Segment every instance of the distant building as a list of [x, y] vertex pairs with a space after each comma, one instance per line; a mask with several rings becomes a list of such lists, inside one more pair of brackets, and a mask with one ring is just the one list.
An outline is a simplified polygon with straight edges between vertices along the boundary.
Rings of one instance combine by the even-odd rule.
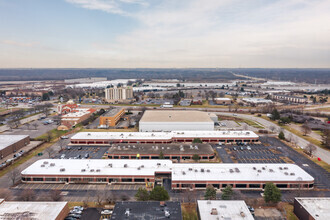
[[42, 201], [44, 202], [21, 201], [5, 201], [4, 199], [0, 199], [0, 219], [13, 219], [40, 220], [44, 219], [51, 220], [63, 220], [69, 212], [69, 208], [66, 202], [50, 202]]
[[72, 103], [70, 104], [58, 104], [57, 109], [58, 113], [61, 114], [66, 114], [72, 112], [78, 108], [79, 106], [78, 104]]
[[242, 101], [250, 104], [260, 105], [263, 104], [269, 104], [273, 103], [272, 101], [268, 99], [258, 98], [243, 98]]
[[251, 213], [246, 204], [243, 200], [198, 200], [197, 203], [197, 207], [198, 215], [200, 220], [217, 220], [221, 219], [240, 220], [254, 220], [254, 218]]
[[123, 108], [116, 108], [112, 109], [100, 117], [100, 119], [99, 128], [103, 128], [114, 127], [125, 113], [125, 109]]
[[107, 77], [89, 77], [87, 78], [68, 79], [65, 79], [64, 82], [67, 83], [90, 83], [103, 81], [107, 81]]
[[30, 139], [29, 135], [0, 135], [0, 159], [1, 159], [17, 151], [27, 145], [30, 144]]
[[309, 197], [307, 198], [295, 198], [294, 201], [294, 213], [299, 219], [300, 220], [325, 220], [330, 219], [330, 197]]
[[308, 103], [308, 98], [293, 96], [284, 95], [278, 94], [272, 94], [271, 97], [272, 99], [282, 101], [288, 102], [295, 103], [305, 104]]
[[192, 101], [192, 105], [202, 105], [203, 103], [203, 102], [202, 98], [194, 98]]
[[95, 109], [85, 108], [78, 108], [74, 110], [74, 111], [64, 115], [62, 115], [61, 119], [61, 123], [60, 130], [67, 130], [89, 118], [93, 112], [94, 113], [96, 111]]
[[164, 131], [180, 131], [203, 130], [214, 130], [214, 122], [206, 112], [198, 111], [178, 111], [166, 110], [168, 111], [162, 110], [146, 110], [139, 123], [139, 132]]
[[219, 105], [228, 105], [232, 104], [232, 100], [229, 98], [214, 98], [214, 102]]
[[141, 220], [146, 219], [144, 220], [161, 219], [169, 219], [182, 220], [181, 206], [180, 202], [167, 201], [167, 202], [146, 201], [144, 202], [116, 202], [113, 212], [109, 220], [122, 220], [126, 219], [135, 220]]
[[115, 86], [115, 87], [105, 89], [105, 100], [110, 103], [122, 101], [129, 100], [133, 99], [133, 89], [130, 87], [119, 87]]
[[192, 100], [190, 99], [184, 99], [180, 101], [180, 106], [190, 106], [192, 102]]
[[30, 89], [17, 89], [13, 90], [9, 90], [5, 92], [5, 95], [8, 96], [25, 96], [29, 97], [33, 96], [42, 97], [44, 93], [45, 93], [49, 92], [45, 90], [38, 90], [38, 91]]

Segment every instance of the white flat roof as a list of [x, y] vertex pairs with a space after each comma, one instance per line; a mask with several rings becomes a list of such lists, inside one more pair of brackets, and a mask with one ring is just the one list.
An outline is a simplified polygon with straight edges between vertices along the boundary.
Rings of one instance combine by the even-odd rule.
[[219, 100], [222, 101], [220, 100], [226, 101], [230, 101], [232, 99], [228, 98], [214, 98], [215, 100]]
[[272, 100], [265, 99], [261, 98], [243, 98], [242, 100], [246, 102], [257, 103], [272, 103]]
[[53, 220], [57, 219], [57, 218], [60, 213], [64, 208], [66, 206], [67, 202], [18, 202], [14, 201], [10, 202], [4, 201], [4, 202], [0, 204], [0, 219], [28, 219], [45, 220], [43, 219]]
[[30, 136], [28, 135], [0, 135], [0, 150], [4, 149], [9, 146], [16, 143], [16, 142], [20, 141], [25, 138]]
[[330, 219], [330, 197], [323, 198], [317, 197], [313, 197], [309, 198], [295, 198], [309, 213], [315, 219]]
[[[248, 208], [246, 204], [243, 200], [224, 200], [226, 201], [220, 200], [198, 200], [197, 202], [199, 214], [201, 220], [216, 220], [220, 219], [241, 220], [254, 220], [254, 219]], [[214, 210], [213, 214], [211, 214], [212, 209], [215, 209]]]
[[[312, 181], [315, 179], [298, 166], [293, 164], [251, 164], [207, 163], [186, 163], [184, 164], [174, 163], [170, 160], [141, 160], [109, 159], [105, 160], [99, 159], [84, 160], [72, 159], [43, 159], [37, 161], [21, 172], [22, 175], [57, 175], [100, 176], [154, 176], [155, 172], [172, 172], [172, 181], [197, 181], [197, 180], [212, 181], [295, 181], [299, 178], [303, 181]], [[145, 167], [141, 168], [142, 164]], [[125, 163], [127, 167], [124, 167]]]
[[188, 138], [218, 138], [216, 137], [227, 138], [258, 138], [258, 135], [251, 131], [172, 131], [170, 132], [80, 132], [72, 136], [71, 140], [93, 140], [93, 139], [97, 140], [124, 139], [139, 140], [143, 139], [150, 140], [162, 140], [166, 139], [169, 140], [173, 138], [187, 137]]
[[140, 121], [140, 123], [149, 122], [171, 122], [175, 123], [180, 122], [208, 122], [213, 123], [213, 122], [207, 112], [197, 111], [189, 111], [191, 110], [185, 111], [165, 110], [149, 110], [145, 111], [143, 116]]

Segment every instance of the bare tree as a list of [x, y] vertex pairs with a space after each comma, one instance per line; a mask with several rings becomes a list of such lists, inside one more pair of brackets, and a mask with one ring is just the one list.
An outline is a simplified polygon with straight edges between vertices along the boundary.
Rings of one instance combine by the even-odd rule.
[[0, 198], [2, 198], [6, 200], [11, 200], [13, 196], [10, 190], [6, 188], [1, 188], [0, 191]]
[[47, 147], [45, 151], [47, 152], [49, 158], [51, 158], [56, 152], [55, 151], [52, 147], [48, 147], [48, 149]]
[[49, 131], [45, 133], [47, 134], [46, 135], [45, 140], [48, 142], [50, 142], [52, 138], [52, 133], [53, 132]]
[[27, 129], [28, 131], [30, 127], [30, 123], [26, 123], [25, 126]]
[[33, 126], [36, 131], [38, 127], [38, 124], [37, 123], [33, 123], [32, 126]]
[[311, 133], [311, 128], [307, 125], [309, 124], [305, 123], [301, 126], [301, 129], [303, 133], [304, 137], [305, 136], [310, 133]]
[[16, 169], [12, 169], [9, 173], [9, 178], [11, 179], [12, 183], [12, 185], [14, 185], [19, 177], [20, 176], [20, 172]]
[[100, 191], [98, 191], [95, 196], [96, 196], [96, 201], [97, 205], [101, 206], [104, 199], [104, 193]]
[[244, 129], [242, 130], [247, 130], [248, 128], [248, 126], [245, 122], [242, 127]]
[[63, 149], [66, 145], [66, 144], [64, 139], [59, 139], [58, 144], [60, 148], [61, 152]]
[[49, 192], [49, 194], [50, 198], [54, 201], [61, 201], [62, 199], [61, 191], [56, 189], [52, 190]]
[[312, 145], [314, 144], [309, 143], [304, 149], [307, 153], [308, 155], [312, 156], [316, 151], [317, 150], [316, 146]]
[[274, 132], [276, 129], [276, 127], [272, 125], [272, 126], [269, 127], [272, 132]]
[[22, 190], [24, 191], [20, 194], [19, 199], [23, 201], [32, 201], [36, 198], [36, 194], [34, 190], [30, 189], [24, 189], [26, 190]]

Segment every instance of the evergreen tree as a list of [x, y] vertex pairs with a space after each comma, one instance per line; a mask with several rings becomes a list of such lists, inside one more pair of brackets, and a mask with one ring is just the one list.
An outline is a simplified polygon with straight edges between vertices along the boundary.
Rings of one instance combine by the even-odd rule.
[[198, 154], [194, 154], [192, 157], [193, 160], [197, 162], [199, 159], [199, 155]]
[[135, 198], [139, 201], [145, 201], [149, 200], [149, 192], [144, 188], [140, 187], [135, 195]]
[[273, 120], [277, 120], [280, 119], [280, 114], [276, 108], [272, 111], [271, 115], [272, 115], [271, 119]]
[[156, 186], [150, 193], [150, 198], [151, 200], [160, 201], [165, 201], [170, 199], [170, 198], [167, 191], [166, 191], [164, 187], [158, 186]]
[[229, 185], [221, 192], [223, 192], [221, 196], [222, 199], [225, 200], [230, 200], [233, 193], [232, 187], [233, 186]]
[[283, 132], [284, 131], [281, 131], [278, 136], [279, 139], [284, 140], [285, 140], [285, 136]]
[[216, 198], [216, 190], [212, 185], [208, 185], [206, 189], [206, 191], [204, 197], [206, 200], [215, 200]]
[[264, 198], [265, 202], [271, 202], [276, 203], [280, 201], [281, 201], [281, 193], [279, 189], [272, 183], [266, 183], [264, 194]]
[[159, 158], [160, 159], [164, 159], [164, 155], [162, 151], [160, 151]]

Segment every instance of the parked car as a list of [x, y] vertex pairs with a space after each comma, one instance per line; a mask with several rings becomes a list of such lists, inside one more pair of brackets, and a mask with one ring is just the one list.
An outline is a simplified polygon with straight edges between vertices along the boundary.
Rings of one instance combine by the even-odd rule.
[[78, 147], [78, 150], [82, 150], [82, 147]]
[[247, 146], [247, 150], [252, 150], [250, 146]]
[[69, 139], [69, 136], [61, 136], [61, 139]]
[[235, 151], [237, 151], [237, 148], [235, 147], [232, 149]]
[[67, 155], [63, 154], [62, 154], [60, 158], [63, 159], [65, 159], [65, 156]]
[[101, 213], [101, 215], [108, 215], [113, 213], [113, 211], [111, 210], [103, 210]]
[[87, 158], [85, 159], [89, 158], [89, 153], [86, 153], [84, 157], [85, 158]]
[[67, 150], [71, 150], [71, 147], [69, 146], [66, 147]]

